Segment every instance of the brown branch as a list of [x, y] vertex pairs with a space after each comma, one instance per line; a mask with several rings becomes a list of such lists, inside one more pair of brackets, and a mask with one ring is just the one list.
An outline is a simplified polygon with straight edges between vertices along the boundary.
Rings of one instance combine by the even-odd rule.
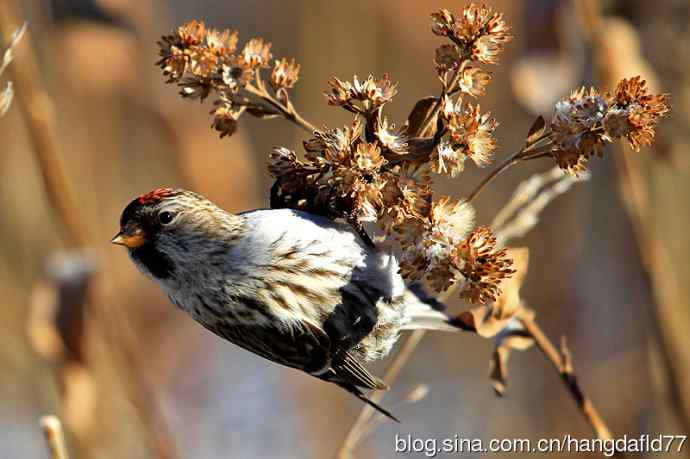
[[46, 415], [41, 417], [39, 422], [44, 434], [47, 448], [51, 459], [69, 459], [66, 446], [62, 424], [58, 417], [53, 415]]
[[537, 346], [558, 372], [566, 388], [572, 396], [581, 412], [598, 438], [604, 440], [613, 439], [610, 430], [592, 402], [584, 393], [580, 386], [573, 369], [569, 351], [563, 339], [561, 351], [558, 350], [532, 318], [523, 316], [518, 318], [529, 334], [535, 341]]

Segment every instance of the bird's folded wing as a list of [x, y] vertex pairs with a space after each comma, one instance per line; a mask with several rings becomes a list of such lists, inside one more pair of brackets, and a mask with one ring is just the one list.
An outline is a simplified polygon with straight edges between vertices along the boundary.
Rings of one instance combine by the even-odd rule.
[[274, 362], [304, 371], [326, 381], [356, 386], [366, 389], [388, 389], [383, 381], [369, 372], [356, 358], [346, 351], [338, 352], [331, 359], [330, 339], [320, 330], [314, 328], [304, 333], [289, 332], [273, 327], [254, 326], [250, 325], [235, 324], [220, 326], [206, 326], [209, 330], [243, 348]]

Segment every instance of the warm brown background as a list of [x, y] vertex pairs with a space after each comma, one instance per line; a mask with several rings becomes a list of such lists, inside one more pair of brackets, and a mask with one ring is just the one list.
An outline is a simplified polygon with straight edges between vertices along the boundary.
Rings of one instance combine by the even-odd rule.
[[[239, 29], [241, 42], [256, 35], [273, 42], [274, 56], [294, 56], [302, 65], [302, 77], [295, 91], [296, 105], [314, 125], [348, 124], [349, 116], [326, 105], [321, 94], [329, 77], [389, 73], [400, 82], [400, 94], [388, 108], [391, 117], [401, 123], [415, 100], [438, 91], [431, 57], [440, 40], [430, 33], [428, 14], [439, 6], [460, 11], [464, 1], [260, 1], [104, 0], [98, 4], [124, 21], [124, 28], [84, 18], [86, 1], [15, 1], [30, 24], [31, 42], [40, 56], [41, 78], [55, 102], [61, 152], [99, 264], [99, 282], [108, 300], [93, 316], [95, 330], [116, 329], [114, 341], [96, 335], [89, 338], [88, 379], [94, 388], [93, 399], [76, 397], [77, 407], [61, 408], [57, 373], [27, 337], [32, 290], [44, 276], [47, 260], [62, 248], [59, 226], [49, 209], [20, 109], [14, 105], [0, 125], [0, 458], [47, 458], [36, 420], [42, 413], [55, 412], [75, 421], [69, 440], [75, 458], [154, 458], [150, 427], [161, 422], [141, 414], [142, 401], [154, 395], [182, 458], [272, 457], [319, 458], [332, 456], [362, 404], [336, 388], [266, 362], [212, 336], [172, 307], [155, 286], [137, 272], [122, 250], [107, 243], [117, 229], [120, 210], [133, 197], [159, 185], [184, 186], [203, 193], [231, 211], [266, 206], [269, 184], [264, 161], [274, 144], [297, 149], [304, 134], [285, 122], [243, 119], [237, 136], [220, 140], [210, 129], [209, 106], [180, 100], [155, 69], [156, 39], [177, 24], [197, 17], [216, 27]], [[624, 66], [639, 58], [657, 78], [658, 89], [673, 94], [673, 120], [664, 122], [659, 150], [640, 152], [642, 177], [649, 209], [639, 224], [650, 241], [664, 254], [663, 271], [642, 252], [620, 191], [621, 173], [611, 148], [604, 160], [593, 161], [592, 182], [574, 188], [546, 209], [537, 228], [519, 243], [531, 247], [531, 264], [523, 295], [552, 339], [567, 334], [580, 380], [615, 434], [688, 433], [690, 276], [688, 267], [690, 92], [689, 6], [686, 1], [604, 1], [604, 11], [630, 22], [610, 24], [614, 50], [601, 60], [570, 1], [525, 0], [489, 2], [505, 13], [515, 35], [481, 104], [502, 123], [497, 130], [500, 157], [518, 146], [537, 111], [549, 115], [554, 100], [579, 84], [603, 84], [608, 71], [639, 72]], [[359, 457], [393, 457], [395, 433], [425, 437], [534, 438], [592, 435], [554, 371], [535, 349], [513, 355], [507, 398], [495, 398], [487, 377], [491, 343], [470, 335], [431, 335], [423, 342], [384, 403], [404, 420], [400, 425], [385, 422], [358, 450]], [[479, 222], [488, 223], [519, 181], [552, 165], [542, 162], [511, 171], [477, 201]], [[485, 172], [472, 169], [442, 187], [446, 193], [466, 194]], [[429, 396], [418, 404], [395, 409], [394, 404], [421, 382], [430, 386]], [[105, 342], [125, 342], [137, 352], [116, 362]], [[129, 389], [131, 378], [142, 379], [154, 394]], [[128, 402], [131, 391], [140, 402]]]

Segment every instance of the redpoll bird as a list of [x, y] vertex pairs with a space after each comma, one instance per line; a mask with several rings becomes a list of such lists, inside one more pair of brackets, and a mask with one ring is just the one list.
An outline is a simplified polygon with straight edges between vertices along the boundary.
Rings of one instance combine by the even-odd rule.
[[410, 290], [399, 275], [396, 257], [367, 245], [349, 225], [291, 209], [257, 210], [235, 215], [222, 210], [200, 195], [189, 191], [158, 188], [132, 201], [122, 212], [119, 232], [111, 242], [127, 247], [131, 258], [139, 269], [160, 285], [173, 303], [210, 331], [248, 350], [277, 363], [301, 370], [323, 380], [337, 384], [389, 417], [395, 417], [363, 396], [362, 389], [386, 389], [385, 383], [365, 369], [362, 363], [387, 356], [403, 329], [457, 330], [444, 313], [434, 309], [435, 304]]

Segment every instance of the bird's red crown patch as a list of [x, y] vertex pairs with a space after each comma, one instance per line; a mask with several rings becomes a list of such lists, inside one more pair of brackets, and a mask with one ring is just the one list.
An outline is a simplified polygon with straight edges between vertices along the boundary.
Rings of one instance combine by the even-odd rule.
[[170, 195], [173, 193], [173, 189], [165, 187], [159, 187], [143, 195], [138, 198], [140, 204], [149, 204], [157, 202]]

